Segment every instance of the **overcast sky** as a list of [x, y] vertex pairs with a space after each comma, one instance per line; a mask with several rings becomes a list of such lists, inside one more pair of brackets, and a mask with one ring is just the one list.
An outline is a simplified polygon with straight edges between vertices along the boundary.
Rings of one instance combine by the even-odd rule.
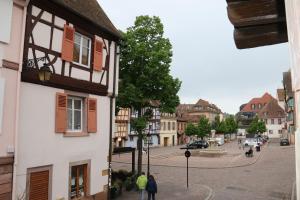
[[98, 0], [100, 4], [116, 27], [124, 31], [133, 24], [136, 16], [142, 15], [159, 16], [164, 24], [165, 33], [165, 37], [169, 38], [173, 46], [173, 60], [171, 68], [171, 72], [174, 77], [178, 77], [182, 82], [182, 86], [179, 94], [181, 103], [194, 103], [200, 98], [204, 99], [219, 106], [223, 112], [227, 112], [233, 114], [237, 112], [240, 105], [247, 102], [254, 97], [262, 96], [264, 92], [269, 92], [276, 98], [276, 89], [282, 86], [282, 72], [288, 70], [289, 66], [289, 61], [288, 44], [283, 44], [244, 50], [238, 50], [235, 46], [233, 36], [233, 27], [228, 20], [225, 0], [212, 0], [208, 1], [194, 0], [186, 0], [188, 1], [177, 0]]

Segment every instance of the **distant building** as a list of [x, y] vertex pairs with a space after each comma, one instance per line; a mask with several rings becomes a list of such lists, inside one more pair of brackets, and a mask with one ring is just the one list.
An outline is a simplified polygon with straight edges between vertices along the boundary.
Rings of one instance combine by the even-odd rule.
[[267, 131], [265, 134], [270, 138], [281, 138], [284, 131], [285, 118], [285, 114], [284, 110], [280, 107], [277, 101], [278, 100], [272, 100], [264, 106], [258, 114], [258, 117], [265, 122], [267, 130]]
[[177, 124], [176, 115], [174, 112], [173, 114], [169, 113], [161, 113], [160, 123], [161, 125], [160, 136], [160, 145], [163, 146], [172, 146], [177, 145]]
[[285, 106], [285, 110], [287, 114], [286, 117], [286, 126], [288, 137], [291, 143], [294, 143], [295, 141], [295, 117], [294, 106], [295, 108], [294, 101], [294, 92], [292, 88], [292, 84], [291, 71], [288, 71], [283, 73], [283, 83], [285, 95], [284, 96]]
[[[279, 104], [277, 99], [276, 99], [268, 93], [265, 93], [264, 95], [258, 98], [253, 98], [247, 103], [240, 106], [241, 110], [236, 116], [238, 122], [239, 128], [239, 132], [244, 132], [250, 125], [253, 119], [257, 116], [265, 122], [267, 130], [265, 134], [272, 138], [278, 138], [282, 136], [285, 131], [285, 112], [283, 108]], [[282, 101], [282, 90], [279, 90], [279, 97]]]
[[223, 115], [222, 111], [214, 104], [208, 102], [208, 101], [201, 99], [200, 98], [196, 104], [180, 104], [176, 109], [177, 122], [178, 126], [177, 131], [177, 136], [178, 144], [183, 144], [189, 142], [189, 137], [186, 137], [185, 132], [186, 127], [188, 123], [192, 123], [196, 125], [199, 121], [201, 117], [205, 117], [210, 120], [209, 121], [210, 123], [214, 122], [216, 117], [219, 116], [221, 121], [227, 115]]
[[115, 118], [115, 130], [113, 138], [114, 140], [114, 146], [117, 147], [123, 147], [125, 146], [125, 142], [128, 138], [128, 136], [130, 129], [130, 109], [128, 108], [121, 108], [118, 112]]

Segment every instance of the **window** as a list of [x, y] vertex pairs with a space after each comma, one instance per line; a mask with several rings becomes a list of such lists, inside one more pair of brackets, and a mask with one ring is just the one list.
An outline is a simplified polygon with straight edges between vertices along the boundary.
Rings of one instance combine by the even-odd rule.
[[271, 119], [271, 124], [274, 124], [274, 119]]
[[171, 130], [171, 124], [172, 123], [168, 122], [168, 130]]
[[263, 104], [258, 104], [258, 108], [261, 109], [262, 105]]
[[132, 140], [133, 142], [133, 136], [129, 136], [131, 142]]
[[273, 130], [269, 130], [269, 134], [273, 134]]
[[251, 104], [251, 109], [254, 110], [255, 110], [255, 104]]
[[71, 199], [77, 199], [81, 197], [87, 196], [87, 164], [83, 164], [85, 165], [72, 166], [71, 169], [71, 177], [70, 182], [71, 180], [70, 189], [70, 195]]
[[67, 125], [68, 123], [67, 127], [68, 131], [73, 132], [82, 131], [82, 125], [83, 103], [83, 99], [81, 98], [69, 96], [68, 95], [67, 104]]
[[91, 39], [88, 38], [76, 32], [75, 35], [74, 45], [73, 56], [73, 61], [81, 65], [90, 66], [91, 44]]
[[265, 124], [268, 124], [268, 120], [266, 118], [265, 120]]
[[175, 130], [175, 122], [172, 123], [173, 130]]
[[278, 120], [278, 124], [282, 124], [282, 121], [280, 117]]

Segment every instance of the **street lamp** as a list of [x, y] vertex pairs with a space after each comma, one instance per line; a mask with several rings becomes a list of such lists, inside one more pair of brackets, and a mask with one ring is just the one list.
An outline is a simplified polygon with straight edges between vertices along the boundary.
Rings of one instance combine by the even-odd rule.
[[150, 156], [149, 145], [152, 144], [152, 138], [150, 133], [151, 129], [151, 127], [153, 126], [149, 125], [149, 128], [147, 136], [147, 143], [148, 147], [147, 152], [148, 159], [147, 168], [147, 176], [149, 179], [150, 173]]
[[39, 79], [40, 81], [45, 82], [50, 80], [51, 75], [51, 71], [49, 67], [50, 66], [48, 66], [44, 63], [42, 67], [40, 68], [38, 73]]

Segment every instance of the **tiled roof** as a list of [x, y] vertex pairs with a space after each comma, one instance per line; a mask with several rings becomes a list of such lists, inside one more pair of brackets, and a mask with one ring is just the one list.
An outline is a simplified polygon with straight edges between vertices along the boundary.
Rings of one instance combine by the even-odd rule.
[[[265, 105], [272, 100], [276, 99], [269, 94], [270, 93], [265, 93], [262, 97], [258, 98], [254, 98], [247, 103], [243, 108], [241, 111], [242, 112], [253, 112], [258, 113], [264, 106]], [[252, 109], [251, 105], [255, 105], [255, 109]], [[261, 107], [258, 106], [261, 105]]]
[[285, 99], [285, 93], [284, 89], [277, 89], [277, 94], [279, 102], [280, 101], [284, 101]]
[[98, 3], [97, 0], [51, 0], [54, 2], [68, 9], [78, 15], [85, 18], [90, 21], [109, 32], [111, 34], [118, 38], [122, 37], [121, 36], [120, 33], [115, 27], [105, 13]]
[[277, 100], [271, 100], [267, 105], [263, 107], [263, 108], [258, 114], [259, 117], [263, 119], [278, 118], [283, 118], [285, 117], [285, 113], [283, 109], [279, 106]]

